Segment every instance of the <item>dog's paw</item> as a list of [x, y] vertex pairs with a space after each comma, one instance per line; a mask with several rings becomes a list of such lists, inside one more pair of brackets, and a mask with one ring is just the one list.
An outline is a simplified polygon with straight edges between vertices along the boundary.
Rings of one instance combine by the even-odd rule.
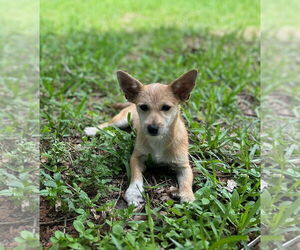
[[127, 200], [128, 205], [134, 205], [134, 207], [141, 207], [144, 202], [144, 200], [142, 196], [141, 192], [138, 188], [134, 187], [130, 187], [126, 190], [125, 197], [126, 202]]
[[95, 127], [86, 127], [84, 130], [85, 134], [88, 136], [95, 136], [97, 132], [99, 129]]
[[180, 196], [180, 202], [183, 203], [185, 202], [190, 203], [194, 201], [195, 201], [195, 197], [193, 193], [181, 193]]

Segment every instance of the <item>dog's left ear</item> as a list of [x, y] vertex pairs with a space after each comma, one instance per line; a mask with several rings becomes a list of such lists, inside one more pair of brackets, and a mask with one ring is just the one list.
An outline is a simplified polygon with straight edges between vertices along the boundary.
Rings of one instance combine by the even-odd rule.
[[197, 76], [197, 70], [194, 69], [184, 74], [180, 77], [174, 81], [169, 85], [171, 87], [172, 91], [177, 98], [182, 102], [188, 100], [190, 96], [190, 94], [195, 85], [196, 80]]

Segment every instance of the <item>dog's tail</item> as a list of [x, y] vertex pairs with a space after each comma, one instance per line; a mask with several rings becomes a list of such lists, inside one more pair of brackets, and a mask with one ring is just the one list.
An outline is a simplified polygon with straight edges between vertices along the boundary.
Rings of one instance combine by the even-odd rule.
[[126, 103], [116, 103], [112, 104], [112, 107], [116, 109], [123, 109], [133, 104], [129, 102], [124, 102]]

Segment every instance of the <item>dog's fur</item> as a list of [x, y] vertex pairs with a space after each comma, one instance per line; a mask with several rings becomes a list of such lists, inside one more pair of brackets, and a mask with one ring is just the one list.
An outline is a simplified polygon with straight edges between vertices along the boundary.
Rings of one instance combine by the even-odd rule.
[[191, 70], [180, 77], [168, 85], [157, 83], [144, 85], [124, 71], [117, 71], [117, 76], [121, 87], [129, 103], [120, 104], [114, 105], [118, 108], [123, 108], [120, 113], [113, 117], [111, 121], [101, 124], [98, 128], [90, 127], [85, 129], [86, 134], [91, 136], [96, 134], [97, 130], [110, 126], [116, 126], [122, 128], [128, 127], [127, 115], [131, 113], [132, 122], [137, 131], [137, 136], [133, 153], [130, 160], [131, 172], [131, 182], [125, 194], [125, 198], [128, 204], [132, 204], [139, 207], [143, 201], [142, 195], [143, 189], [143, 178], [142, 173], [145, 168], [145, 161], [150, 153], [152, 159], [157, 163], [161, 163], [169, 165], [176, 170], [179, 187], [179, 195], [181, 202], [191, 202], [195, 199], [192, 189], [193, 174], [189, 164], [188, 151], [188, 135], [183, 121], [180, 114], [179, 104], [187, 100], [195, 84], [197, 74], [197, 70]]

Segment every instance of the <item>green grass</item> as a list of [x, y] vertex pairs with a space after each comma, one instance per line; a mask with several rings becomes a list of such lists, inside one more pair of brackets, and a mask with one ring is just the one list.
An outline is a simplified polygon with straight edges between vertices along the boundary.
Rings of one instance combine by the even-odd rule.
[[263, 32], [267, 32], [269, 28], [270, 29], [274, 30], [291, 29], [295, 32], [299, 27], [300, 21], [298, 13], [300, 6], [299, 1], [295, 0], [290, 1], [288, 6], [284, 0], [273, 1], [269, 0], [265, 0], [261, 2], [261, 28]]
[[[262, 93], [261, 100], [261, 138], [263, 163], [261, 172], [262, 184], [268, 184], [261, 195], [261, 221], [263, 234], [261, 240], [261, 248], [280, 248], [286, 242], [298, 236], [300, 231], [299, 223], [300, 219], [299, 208], [300, 201], [299, 184], [299, 161], [300, 157], [299, 108], [300, 99], [299, 92], [299, 64], [297, 64], [295, 54], [299, 47], [299, 41], [295, 29], [299, 23], [295, 21], [299, 18], [296, 14], [299, 4], [295, 1], [290, 3], [289, 8], [285, 6], [283, 1], [276, 1], [276, 3], [269, 3], [268, 13], [262, 13], [263, 22], [262, 29], [272, 28], [271, 32], [262, 40], [261, 47], [261, 89]], [[293, 30], [289, 35], [284, 34], [287, 29]], [[290, 247], [295, 247], [295, 244]]]
[[260, 23], [260, 2], [256, 0], [252, 1], [248, 0], [241, 1], [229, 0], [223, 3], [217, 0], [188, 1], [180, 0], [176, 1], [176, 5], [172, 0], [135, 1], [131, 0], [118, 1], [114, 2], [107, 0], [100, 1], [92, 0], [88, 1], [72, 0], [67, 0], [63, 1], [42, 1], [41, 8], [42, 28], [51, 28], [53, 33], [63, 33], [67, 31], [89, 30], [94, 29], [100, 32], [107, 31], [126, 31], [147, 30], [160, 27], [193, 28], [208, 28], [215, 31], [224, 30], [232, 30], [245, 28], [250, 26], [258, 28]]
[[[259, 234], [260, 220], [259, 216], [260, 174], [258, 157], [260, 153], [259, 138], [259, 119], [255, 116], [246, 116], [237, 100], [242, 99], [252, 112], [258, 107], [260, 90], [259, 81], [259, 45], [256, 39], [245, 39], [242, 32], [248, 27], [257, 27], [259, 23], [259, 5], [257, 1], [228, 1], [223, 6], [217, 1], [175, 1], [115, 1], [48, 1], [41, 1], [41, 119], [42, 145], [41, 193], [52, 208], [60, 211], [67, 217], [76, 217], [66, 234], [56, 230], [51, 239], [54, 249], [68, 246], [75, 249], [88, 249], [94, 247], [105, 249], [161, 249], [165, 248], [210, 249], [235, 249], [244, 245]], [[186, 121], [191, 140], [190, 157], [195, 175], [194, 188], [197, 200], [192, 204], [181, 204], [170, 198], [163, 200], [157, 191], [162, 188], [163, 194], [174, 181], [155, 176], [157, 183], [153, 182], [151, 175], [146, 178], [147, 186], [145, 196], [147, 202], [144, 210], [137, 213], [131, 208], [119, 208], [120, 196], [128, 184], [129, 160], [134, 141], [134, 131], [124, 131], [114, 128], [105, 129], [94, 139], [85, 138], [83, 128], [108, 120], [116, 111], [110, 108], [111, 103], [125, 101], [114, 74], [117, 69], [126, 70], [144, 83], [157, 82], [167, 83], [193, 67], [200, 71], [197, 83], [189, 102], [183, 105], [183, 115]], [[238, 185], [232, 192], [226, 189], [226, 180], [234, 180]]]
[[[15, 247], [17, 243], [19, 248], [37, 248], [39, 245], [39, 240], [34, 221], [38, 221], [39, 207], [39, 155], [37, 134], [39, 134], [39, 108], [38, 91], [39, 85], [37, 44], [38, 46], [37, 25], [35, 12], [38, 6], [37, 2], [24, 0], [16, 2], [1, 0], [0, 21], [2, 28], [0, 32], [0, 45], [1, 49], [0, 68], [0, 189], [0, 212], [6, 215], [1, 218], [0, 227], [0, 249], [10, 248]], [[18, 224], [20, 221], [24, 221], [22, 225]], [[31, 135], [35, 135], [34, 139]], [[27, 222], [27, 226], [23, 225]]]

